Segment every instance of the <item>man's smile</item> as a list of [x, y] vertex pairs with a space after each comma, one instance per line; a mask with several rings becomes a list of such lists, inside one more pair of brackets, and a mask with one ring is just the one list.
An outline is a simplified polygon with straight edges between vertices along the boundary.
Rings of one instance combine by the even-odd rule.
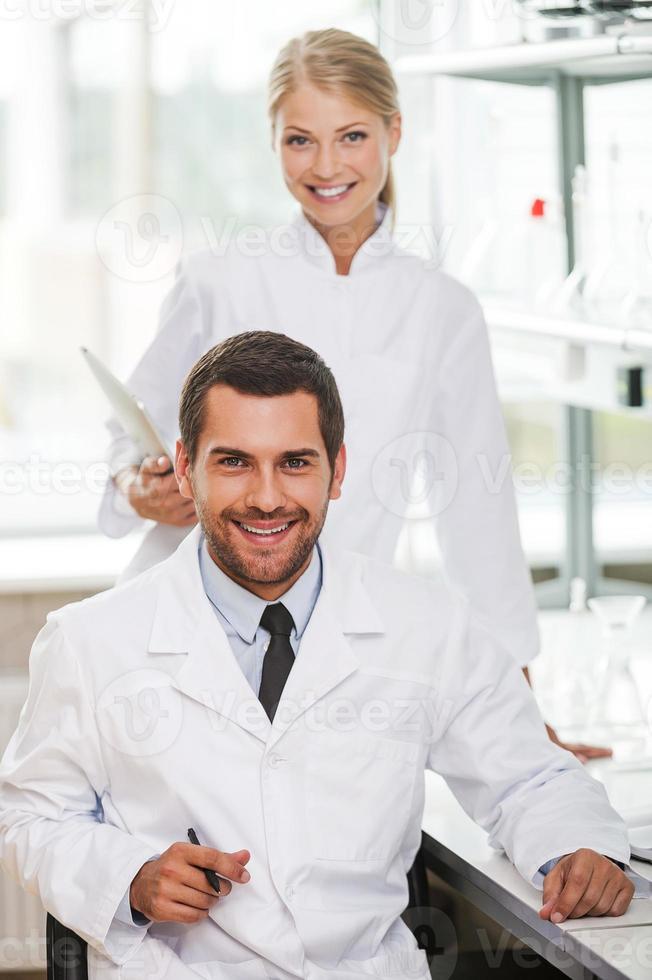
[[241, 521], [233, 519], [231, 523], [235, 525], [241, 537], [257, 546], [271, 547], [279, 545], [288, 538], [297, 520], [254, 521]]

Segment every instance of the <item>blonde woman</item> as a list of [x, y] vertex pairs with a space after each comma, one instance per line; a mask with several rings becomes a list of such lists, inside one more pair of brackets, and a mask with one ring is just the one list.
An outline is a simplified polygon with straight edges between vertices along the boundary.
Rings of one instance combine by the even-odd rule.
[[[343, 503], [329, 516], [325, 533], [342, 546], [392, 561], [410, 500], [410, 482], [415, 470], [438, 491], [428, 499], [447, 578], [468, 596], [478, 617], [523, 668], [537, 652], [536, 610], [528, 569], [521, 549], [513, 490], [506, 465], [509, 451], [492, 371], [486, 327], [478, 301], [464, 286], [396, 246], [390, 238], [395, 196], [391, 162], [401, 140], [401, 120], [396, 84], [389, 65], [373, 45], [349, 33], [333, 29], [311, 32], [289, 42], [279, 53], [269, 80], [269, 110], [272, 138], [287, 189], [300, 206], [295, 222], [249, 250], [236, 242], [220, 257], [205, 249], [185, 260], [163, 308], [158, 333], [130, 378], [129, 388], [143, 400], [169, 445], [177, 438], [177, 407], [183, 379], [200, 355], [224, 337], [249, 329], [278, 330], [317, 350], [333, 370], [344, 400], [349, 466]], [[167, 556], [197, 520], [191, 502], [180, 496], [167, 458], [139, 460], [129, 439], [111, 422], [114, 439], [110, 463], [114, 477], [101, 504], [100, 525], [109, 536], [121, 536], [147, 519], [156, 522], [126, 574], [132, 574]]]

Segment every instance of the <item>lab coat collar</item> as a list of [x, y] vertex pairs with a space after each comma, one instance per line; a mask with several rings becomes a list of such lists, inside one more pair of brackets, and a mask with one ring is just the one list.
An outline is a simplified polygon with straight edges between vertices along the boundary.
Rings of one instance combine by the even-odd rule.
[[198, 552], [201, 530], [198, 525], [187, 537], [169, 559], [158, 566], [158, 596], [148, 648], [150, 654], [184, 653], [186, 658], [172, 679], [172, 685], [183, 693], [238, 725], [265, 743], [275, 742], [292, 723], [316, 702], [357, 669], [359, 664], [346, 635], [385, 632], [383, 621], [362, 579], [363, 559], [352, 554], [332, 556], [329, 548], [320, 542], [323, 576], [321, 590], [301, 643], [301, 654], [295, 661], [272, 725], [242, 671], [204, 590], [200, 572]]
[[[205, 538], [200, 542], [199, 553], [200, 570], [204, 588], [211, 602], [222, 616], [245, 643], [253, 643], [263, 613], [268, 603], [231, 579], [212, 559]], [[319, 545], [314, 549], [309, 565], [294, 584], [274, 602], [282, 602], [292, 617], [295, 637], [300, 640], [305, 630], [321, 587], [321, 563]]]
[[[349, 275], [357, 274], [384, 256], [394, 254], [397, 247], [392, 234], [392, 210], [384, 203], [378, 202], [376, 209], [376, 219], [378, 226], [375, 231], [363, 244], [353, 258]], [[335, 260], [325, 240], [306, 217], [303, 211], [299, 209], [291, 225], [298, 235], [299, 245], [306, 259], [312, 264], [331, 274], [336, 275]], [[347, 280], [347, 276], [341, 276], [337, 279]]]

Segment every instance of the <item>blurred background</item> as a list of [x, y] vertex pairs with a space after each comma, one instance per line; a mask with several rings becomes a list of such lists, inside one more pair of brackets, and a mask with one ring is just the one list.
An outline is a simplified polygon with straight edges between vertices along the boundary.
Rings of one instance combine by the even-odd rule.
[[[0, 665], [3, 670], [0, 739], [8, 740], [24, 697], [28, 650], [49, 609], [109, 585], [137, 546], [133, 536], [110, 542], [96, 530], [96, 515], [105, 479], [108, 405], [78, 354], [86, 344], [120, 377], [126, 377], [152, 336], [180, 254], [193, 248], [213, 246], [249, 224], [270, 227], [290, 219], [291, 209], [270, 144], [265, 94], [268, 71], [282, 42], [306, 30], [336, 25], [376, 42], [395, 67], [400, 84], [405, 137], [396, 159], [397, 233], [405, 244], [471, 285], [484, 301], [511, 446], [523, 541], [542, 609], [567, 609], [572, 579], [582, 579], [589, 594], [652, 593], [652, 58], [647, 5], [632, 1], [624, 15], [590, 3], [541, 4], [522, 0], [312, 0], [251, 0], [238, 4], [215, 0], [27, 0], [19, 5], [0, 1]], [[403, 562], [428, 568], [436, 551], [427, 526], [415, 520], [400, 545]], [[17, 947], [0, 947], [0, 971], [31, 965], [23, 938]], [[0, 933], [7, 937], [28, 934], [24, 911], [12, 913], [6, 897]]]
[[[155, 331], [160, 303], [173, 280], [175, 260], [185, 249], [220, 245], [220, 237], [251, 223], [268, 226], [287, 220], [291, 210], [270, 145], [265, 106], [265, 77], [282, 41], [308, 28], [339, 25], [377, 42], [399, 71], [406, 134], [396, 162], [399, 191], [397, 221], [407, 247], [438, 253], [437, 261], [495, 302], [487, 305], [512, 447], [524, 542], [536, 579], [563, 579], [564, 589], [545, 593], [561, 604], [569, 581], [563, 570], [569, 551], [567, 472], [570, 398], [592, 409], [591, 492], [592, 541], [582, 541], [584, 576], [651, 581], [652, 522], [646, 519], [652, 472], [649, 450], [649, 406], [624, 407], [623, 379], [605, 383], [607, 346], [588, 344], [576, 349], [539, 331], [504, 331], [504, 309], [515, 301], [530, 314], [542, 311], [538, 293], [557, 294], [567, 268], [555, 75], [523, 84], [467, 79], [414, 68], [410, 62], [519, 41], [536, 20], [524, 3], [488, 1], [444, 4], [434, 27], [425, 0], [381, 4], [365, 0], [338, 0], [310, 6], [288, 0], [276, 4], [159, 0], [159, 5], [77, 2], [57, 6], [33, 0], [31, 10], [0, 13], [0, 401], [2, 575], [37, 574], [61, 560], [50, 556], [47, 538], [66, 536], [70, 566], [101, 576], [122, 566], [135, 542], [95, 539], [95, 517], [103, 483], [107, 406], [76, 350], [85, 343], [124, 378]], [[590, 321], [618, 327], [652, 324], [651, 270], [652, 81], [644, 78], [585, 86], [584, 127], [594, 270], [598, 272]], [[134, 261], [125, 272], [117, 255], [124, 243], [131, 201], [151, 194], [152, 222], [141, 221], [133, 240]], [[529, 287], [528, 266], [547, 254], [544, 280]], [[148, 250], [161, 234], [170, 237], [158, 263], [148, 262]], [[598, 358], [595, 375], [588, 382], [577, 362]], [[537, 199], [546, 205], [538, 221], [530, 214]], [[433, 228], [430, 240], [410, 226]], [[629, 360], [640, 368], [643, 352]], [[576, 371], [576, 385], [563, 383]]]

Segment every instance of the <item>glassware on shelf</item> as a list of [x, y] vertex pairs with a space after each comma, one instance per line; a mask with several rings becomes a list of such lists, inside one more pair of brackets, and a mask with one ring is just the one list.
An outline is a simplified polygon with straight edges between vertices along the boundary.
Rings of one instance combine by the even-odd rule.
[[636, 327], [642, 327], [652, 329], [652, 214], [640, 207], [636, 216], [636, 225], [634, 233], [635, 251], [635, 274], [631, 287], [625, 295], [620, 308], [620, 317], [627, 326]]
[[527, 245], [529, 253], [530, 267], [528, 300], [540, 308], [548, 308], [553, 296], [557, 294], [565, 279], [565, 241], [566, 235], [560, 196], [545, 198], [536, 198], [531, 206]]
[[635, 751], [644, 749], [649, 734], [646, 707], [631, 669], [632, 637], [633, 626], [647, 602], [643, 595], [592, 598], [588, 600], [589, 607], [601, 624], [602, 648], [607, 660], [598, 695], [591, 716], [591, 725], [605, 730], [614, 742], [631, 742]]
[[555, 677], [552, 686], [553, 713], [549, 716], [555, 718], [563, 733], [564, 738], [570, 741], [585, 741], [585, 731], [600, 690], [602, 672], [607, 668], [604, 656], [595, 658], [595, 621], [587, 606], [587, 586], [584, 579], [577, 577], [570, 581], [570, 600], [568, 609], [555, 640]]
[[582, 0], [518, 0], [522, 13], [522, 40], [535, 43], [556, 40], [592, 37], [604, 32], [606, 26], [613, 21], [613, 14], [606, 18], [595, 16], [594, 12], [588, 10]]
[[[595, 192], [589, 195], [589, 208], [596, 222], [592, 238], [593, 252], [588, 275], [583, 292], [583, 303], [586, 314], [591, 317], [618, 321], [621, 316], [624, 297], [630, 292], [635, 276], [635, 265], [632, 244], [632, 221], [634, 214], [631, 204], [626, 172], [623, 166], [621, 144], [613, 133], [608, 142], [606, 195], [604, 205]], [[598, 208], [604, 211], [603, 228], [597, 228]]]
[[587, 170], [584, 165], [577, 165], [572, 181], [572, 198], [574, 241], [574, 266], [558, 293], [556, 301], [552, 305], [551, 312], [564, 313], [569, 309], [580, 313], [584, 312], [584, 292], [589, 274], [590, 258], [588, 253], [592, 230], [589, 195], [589, 184]]
[[605, 637], [616, 638], [630, 635], [635, 622], [646, 604], [646, 597], [641, 595], [631, 596], [612, 596], [591, 598], [587, 601], [589, 607], [599, 620]]
[[642, 22], [646, 24], [651, 16], [652, 0], [518, 0], [521, 15], [523, 40], [531, 42], [541, 42], [566, 39], [575, 39], [591, 37]]

